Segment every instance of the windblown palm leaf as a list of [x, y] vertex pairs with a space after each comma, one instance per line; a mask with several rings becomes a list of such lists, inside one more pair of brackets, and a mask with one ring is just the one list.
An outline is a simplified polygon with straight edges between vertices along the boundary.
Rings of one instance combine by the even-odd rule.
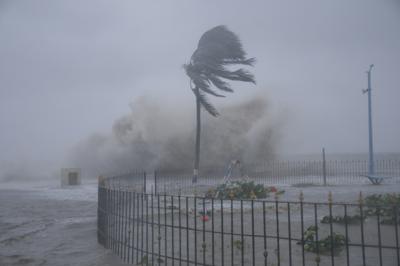
[[218, 112], [208, 100], [205, 94], [209, 94], [218, 97], [226, 97], [214, 91], [211, 85], [222, 91], [229, 92], [233, 92], [232, 87], [224, 80], [231, 80], [249, 82], [255, 83], [254, 75], [244, 69], [230, 70], [226, 67], [236, 64], [252, 66], [254, 62], [254, 58], [246, 59], [246, 54], [238, 37], [224, 26], [217, 26], [203, 34], [199, 41], [197, 49], [192, 56], [189, 64], [185, 65], [186, 74], [191, 78], [192, 89], [196, 97], [204, 108], [213, 116], [218, 116]]

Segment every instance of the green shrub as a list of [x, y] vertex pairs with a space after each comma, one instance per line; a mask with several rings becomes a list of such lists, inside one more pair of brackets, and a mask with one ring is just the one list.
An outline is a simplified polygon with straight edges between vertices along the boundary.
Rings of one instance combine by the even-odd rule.
[[385, 194], [375, 194], [365, 197], [365, 204], [366, 208], [365, 212], [365, 216], [375, 216], [379, 215], [381, 218], [381, 224], [395, 224], [397, 219], [397, 224], [400, 216], [400, 194], [392, 193], [387, 193]]
[[304, 250], [315, 253], [326, 254], [330, 254], [333, 250], [333, 255], [338, 255], [342, 251], [344, 246], [346, 243], [346, 239], [344, 235], [334, 232], [330, 235], [325, 238], [321, 239], [317, 241], [316, 238], [316, 232], [319, 228], [315, 226], [309, 226], [304, 233], [304, 242], [297, 242], [304, 245]]
[[274, 193], [281, 194], [285, 192], [283, 190], [279, 191], [275, 187], [271, 186], [272, 187], [267, 187], [261, 184], [255, 184], [254, 181], [246, 181], [235, 181], [222, 184], [218, 185], [215, 189], [211, 189], [207, 192], [205, 196], [209, 198], [230, 199], [260, 199], [269, 197], [270, 193]]

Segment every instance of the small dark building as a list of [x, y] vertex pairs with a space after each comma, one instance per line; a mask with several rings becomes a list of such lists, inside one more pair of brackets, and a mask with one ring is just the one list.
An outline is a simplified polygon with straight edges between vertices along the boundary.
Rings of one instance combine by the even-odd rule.
[[76, 185], [80, 185], [81, 183], [81, 170], [78, 168], [64, 168], [62, 169], [61, 170], [61, 185], [63, 186]]

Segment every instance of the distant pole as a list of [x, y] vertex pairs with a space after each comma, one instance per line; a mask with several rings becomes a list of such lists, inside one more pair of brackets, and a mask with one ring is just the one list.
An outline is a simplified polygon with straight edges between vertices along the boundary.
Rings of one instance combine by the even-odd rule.
[[158, 195], [156, 194], [158, 194], [158, 189], [157, 188], [158, 184], [157, 179], [157, 171], [154, 171], [154, 194]]
[[143, 193], [146, 194], [147, 192], [147, 176], [145, 171], [143, 174]]
[[323, 148], [322, 151], [323, 167], [323, 181], [325, 187], [327, 185], [326, 178], [326, 163], [325, 152], [325, 148]]
[[373, 139], [372, 120], [372, 115], [371, 96], [371, 89], [372, 91], [371, 84], [371, 71], [374, 66], [375, 65], [371, 64], [368, 71], [367, 70], [368, 80], [368, 88], [365, 90], [363, 90], [363, 93], [368, 93], [368, 117], [369, 137], [369, 175], [374, 175], [375, 173], [374, 165], [373, 146]]

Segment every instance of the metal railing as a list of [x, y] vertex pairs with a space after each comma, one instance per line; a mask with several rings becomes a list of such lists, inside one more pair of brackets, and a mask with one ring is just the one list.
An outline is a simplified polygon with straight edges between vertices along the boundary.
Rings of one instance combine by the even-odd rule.
[[274, 200], [227, 200], [192, 196], [149, 194], [144, 193], [141, 181], [145, 180], [145, 174], [134, 174], [134, 178], [139, 186], [119, 186], [110, 177], [106, 182], [100, 181], [98, 191], [98, 242], [121, 257], [124, 262], [137, 265], [326, 265], [400, 265], [399, 226], [400, 205], [396, 204], [383, 206], [366, 205], [361, 197], [358, 204], [333, 203], [330, 197], [325, 203], [317, 202], [304, 202], [301, 194], [298, 201], [282, 201], [276, 196]]
[[[232, 178], [234, 180], [246, 178], [253, 181], [267, 185], [294, 185], [298, 184], [329, 185], [370, 184], [370, 181], [364, 176], [368, 174], [368, 161], [364, 160], [342, 160], [324, 161], [271, 161], [261, 164], [245, 165], [234, 170]], [[159, 170], [154, 173], [154, 178], [148, 178], [153, 182], [149, 182], [148, 189], [152, 188], [154, 193], [176, 193], [188, 191], [193, 187], [191, 169], [185, 171], [171, 171]], [[385, 178], [383, 183], [400, 183], [400, 161], [396, 160], [375, 160], [376, 174]], [[224, 174], [224, 169], [207, 169], [202, 171], [198, 179], [197, 186], [214, 186], [223, 182]], [[325, 168], [323, 167], [325, 162]]]

